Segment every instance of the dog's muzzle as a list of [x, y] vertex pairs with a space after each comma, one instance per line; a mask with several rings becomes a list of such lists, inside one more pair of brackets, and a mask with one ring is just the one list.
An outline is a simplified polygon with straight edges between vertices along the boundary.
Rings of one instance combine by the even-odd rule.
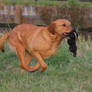
[[72, 30], [72, 31], [68, 33], [64, 33], [64, 36], [67, 37], [72, 38], [76, 38], [77, 39], [78, 38], [78, 34], [75, 28], [73, 29]]

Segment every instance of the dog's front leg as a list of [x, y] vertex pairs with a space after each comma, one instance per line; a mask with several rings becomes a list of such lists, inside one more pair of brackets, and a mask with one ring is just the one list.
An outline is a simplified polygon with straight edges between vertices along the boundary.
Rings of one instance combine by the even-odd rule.
[[41, 57], [40, 53], [36, 51], [32, 51], [32, 53], [34, 56], [38, 61], [39, 62], [38, 65], [39, 67], [39, 63], [42, 67], [43, 68], [39, 71], [42, 72], [47, 68], [47, 64], [45, 63], [43, 58]]

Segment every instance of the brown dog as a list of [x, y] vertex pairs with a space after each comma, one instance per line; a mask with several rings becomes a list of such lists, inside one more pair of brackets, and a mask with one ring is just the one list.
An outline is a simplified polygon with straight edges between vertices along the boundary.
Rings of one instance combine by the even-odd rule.
[[[39, 71], [43, 72], [47, 67], [47, 65], [44, 61], [44, 59], [48, 58], [56, 54], [57, 51], [59, 47], [62, 40], [67, 36], [64, 36], [72, 31], [71, 23], [68, 20], [64, 19], [59, 19], [53, 22], [47, 27], [39, 27], [35, 25], [29, 24], [22, 24], [15, 27], [12, 31], [5, 34], [0, 40], [0, 48], [3, 52], [4, 50], [4, 43], [5, 45], [7, 38], [9, 43], [10, 48], [11, 48], [16, 52], [19, 57], [21, 63], [21, 67], [26, 70], [29, 71], [35, 71], [39, 69], [41, 65], [42, 67], [43, 68]], [[36, 65], [37, 66], [29, 66], [29, 65], [31, 62], [33, 57], [35, 57], [38, 61]]]

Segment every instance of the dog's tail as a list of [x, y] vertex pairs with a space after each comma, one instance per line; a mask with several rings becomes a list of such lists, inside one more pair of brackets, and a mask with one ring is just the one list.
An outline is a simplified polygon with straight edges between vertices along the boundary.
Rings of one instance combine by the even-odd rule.
[[0, 49], [3, 53], [4, 51], [4, 46], [9, 36], [10, 32], [9, 32], [5, 34], [1, 37], [0, 42]]

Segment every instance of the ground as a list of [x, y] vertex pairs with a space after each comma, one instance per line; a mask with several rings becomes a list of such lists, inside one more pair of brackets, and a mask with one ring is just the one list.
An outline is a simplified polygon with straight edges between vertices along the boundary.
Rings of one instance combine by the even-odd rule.
[[[38, 72], [39, 71], [35, 72], [31, 73], [32, 72], [27, 72], [23, 74], [21, 74], [20, 70], [20, 64], [19, 60], [17, 56], [14, 52], [9, 49], [8, 44], [6, 44], [5, 49], [5, 53], [2, 53], [0, 50], [0, 92], [92, 92], [92, 43], [90, 40], [86, 42], [81, 39], [83, 38], [80, 37], [77, 43], [78, 47], [78, 54], [76, 58], [71, 55], [73, 54], [69, 52], [68, 47], [66, 40], [62, 43], [56, 56], [50, 58], [46, 60], [46, 62], [48, 65], [48, 67], [46, 71], [42, 73]], [[33, 64], [35, 64], [36, 60], [35, 58], [33, 61]]]

